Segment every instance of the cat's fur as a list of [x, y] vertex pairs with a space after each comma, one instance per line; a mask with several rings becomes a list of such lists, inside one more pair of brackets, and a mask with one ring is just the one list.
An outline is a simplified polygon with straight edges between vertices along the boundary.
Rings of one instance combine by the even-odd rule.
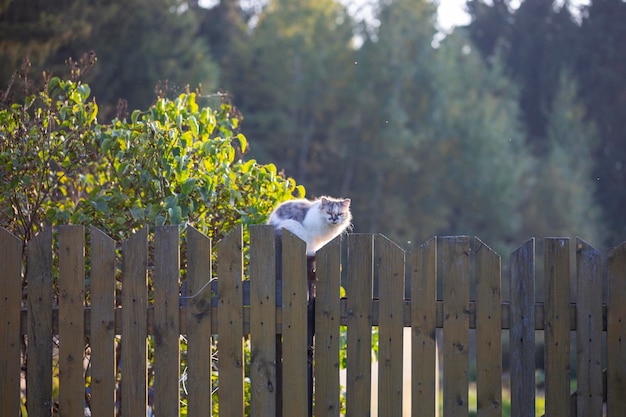
[[315, 252], [350, 227], [352, 218], [350, 211], [350, 199], [338, 199], [330, 197], [321, 197], [320, 199], [312, 201], [305, 199], [290, 200], [279, 205], [270, 215], [268, 223], [276, 227], [277, 234], [281, 233], [282, 229], [286, 229], [293, 233], [305, 242], [308, 256], [313, 256]]

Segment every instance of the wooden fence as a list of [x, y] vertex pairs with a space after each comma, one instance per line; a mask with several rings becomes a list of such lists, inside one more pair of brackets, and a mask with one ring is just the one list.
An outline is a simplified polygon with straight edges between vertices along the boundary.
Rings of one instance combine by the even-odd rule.
[[[219, 416], [308, 416], [310, 383], [314, 383], [313, 416], [340, 416], [340, 325], [347, 325], [345, 412], [347, 416], [371, 416], [370, 398], [377, 393], [378, 416], [403, 416], [403, 401], [410, 397], [411, 408], [404, 415], [433, 417], [438, 414], [438, 396], [441, 391], [444, 416], [467, 416], [469, 404], [470, 365], [475, 363], [476, 407], [478, 416], [501, 416], [503, 411], [503, 351], [509, 361], [511, 416], [536, 416], [535, 335], [543, 332], [545, 343], [545, 413], [550, 416], [626, 416], [626, 245], [613, 249], [606, 258], [582, 240], [575, 241], [575, 261], [570, 262], [570, 241], [565, 238], [543, 239], [544, 302], [536, 301], [534, 238], [511, 254], [506, 285], [501, 284], [501, 258], [478, 239], [464, 236], [433, 238], [409, 254], [381, 235], [350, 234], [342, 243], [347, 246], [345, 263], [339, 239], [317, 252], [314, 310], [310, 309], [305, 246], [299, 239], [286, 232], [282, 243], [282, 280], [275, 284], [277, 253], [271, 226], [250, 227], [249, 266], [245, 265], [241, 228], [218, 242], [216, 268], [212, 270], [211, 241], [192, 227], [187, 230], [182, 262], [178, 227], [156, 227], [153, 240], [143, 228], [121, 244], [121, 260], [117, 259], [116, 242], [92, 227], [88, 246], [83, 226], [64, 226], [38, 234], [28, 245], [26, 268], [22, 263], [22, 241], [0, 229], [0, 401], [3, 416], [20, 416], [25, 397], [28, 416], [86, 416], [86, 404], [91, 416], [178, 416], [180, 412], [181, 354], [186, 361], [186, 411], [189, 416], [209, 416], [213, 406], [211, 392], [218, 386]], [[378, 390], [372, 394], [372, 326], [378, 327]], [[410, 363], [403, 363], [403, 329], [410, 328]], [[309, 350], [307, 330], [315, 326], [313, 358]], [[442, 374], [437, 376], [437, 333], [442, 333], [439, 349]], [[211, 344], [217, 339], [219, 365], [212, 363]], [[403, 387], [403, 369], [410, 368], [410, 387]], [[249, 383], [249, 412], [244, 405], [244, 388]], [[181, 353], [180, 334], [186, 337], [188, 349]], [[148, 339], [153, 342], [153, 360], [149, 361]], [[181, 274], [185, 279], [185, 296], [180, 296]], [[216, 285], [207, 285], [209, 277], [219, 277]], [[339, 296], [342, 276], [346, 297]], [[503, 349], [502, 339], [508, 333], [509, 344]], [[249, 361], [243, 353], [249, 342]], [[510, 294], [501, 294], [501, 288], [510, 288]], [[217, 386], [210, 376], [218, 372]], [[313, 378], [307, 371], [312, 360]]]

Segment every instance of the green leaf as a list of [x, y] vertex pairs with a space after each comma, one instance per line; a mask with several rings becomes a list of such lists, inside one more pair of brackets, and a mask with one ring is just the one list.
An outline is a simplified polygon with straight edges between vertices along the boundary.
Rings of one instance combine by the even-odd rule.
[[242, 153], [246, 153], [247, 148], [248, 144], [246, 137], [241, 133], [240, 132], [237, 136], [237, 138], [239, 141]]
[[133, 126], [137, 125], [137, 121], [141, 113], [139, 110], [136, 110], [132, 112], [131, 117], [131, 121]]
[[61, 81], [59, 77], [54, 77], [52, 78], [51, 78], [48, 84], [48, 95], [52, 97], [54, 97], [60, 94], [61, 92], [60, 87]]
[[188, 121], [192, 134], [196, 136], [199, 134], [199, 125], [197, 120], [194, 116], [190, 116], [188, 119]]
[[130, 209], [131, 214], [134, 219], [139, 221], [140, 220], [144, 220], [144, 209], [140, 207], [134, 207]]
[[30, 95], [25, 98], [25, 107], [26, 109], [30, 108], [33, 102], [35, 101], [36, 97], [37, 96], [31, 95]]
[[77, 87], [77, 90], [80, 95], [81, 101], [84, 102], [89, 96], [91, 92], [90, 87], [86, 84], [82, 84]]
[[94, 102], [91, 104], [89, 116], [87, 120], [87, 123], [91, 125], [96, 119], [98, 112], [98, 107], [96, 103]]
[[174, 225], [177, 225], [181, 223], [182, 215], [182, 210], [180, 206], [176, 206], [168, 209], [168, 213], [170, 217], [170, 223]]
[[178, 202], [178, 201], [177, 197], [173, 196], [167, 196], [165, 200], [165, 207], [166, 209], [170, 209], [177, 206]]
[[181, 193], [186, 196], [187, 195], [192, 191], [194, 186], [196, 182], [196, 178], [187, 178], [181, 185]]

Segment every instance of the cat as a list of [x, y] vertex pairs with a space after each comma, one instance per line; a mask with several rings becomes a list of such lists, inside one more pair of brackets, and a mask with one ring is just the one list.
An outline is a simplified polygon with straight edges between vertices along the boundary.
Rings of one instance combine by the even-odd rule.
[[313, 201], [305, 199], [290, 200], [282, 203], [269, 215], [268, 224], [275, 226], [277, 234], [281, 233], [282, 229], [286, 229], [293, 233], [305, 242], [307, 256], [314, 256], [319, 249], [342, 233], [351, 226], [352, 216], [350, 210], [350, 198], [340, 199], [325, 196]]

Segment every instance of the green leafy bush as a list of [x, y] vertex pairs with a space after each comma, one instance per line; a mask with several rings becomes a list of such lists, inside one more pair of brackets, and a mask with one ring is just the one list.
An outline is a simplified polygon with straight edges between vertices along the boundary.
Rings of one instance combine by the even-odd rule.
[[[188, 91], [173, 99], [161, 97], [146, 111], [135, 110], [127, 117], [118, 117], [109, 124], [98, 124], [97, 119], [98, 106], [90, 96], [90, 87], [80, 82], [80, 77], [89, 61], [73, 64], [72, 79], [44, 76], [43, 86], [31, 90], [27, 63], [0, 97], [0, 224], [27, 243], [43, 226], [58, 224], [90, 224], [98, 227], [116, 239], [125, 239], [133, 230], [149, 225], [192, 225], [217, 241], [239, 224], [249, 225], [263, 222], [277, 202], [306, 194], [304, 188], [285, 176], [272, 164], [262, 164], [242, 158], [248, 148], [247, 138], [238, 130], [241, 116], [232, 105], [223, 100], [215, 107], [198, 105], [197, 101], [206, 99]], [[13, 95], [12, 88], [21, 82], [22, 90]], [[181, 406], [181, 414], [186, 415], [186, 406]], [[219, 406], [216, 397], [213, 406]]]
[[[205, 99], [194, 93], [184, 93], [174, 99], [160, 98], [148, 110], [134, 110], [128, 119], [120, 117], [107, 124], [99, 124], [96, 117], [98, 108], [94, 99], [89, 99], [90, 88], [77, 79], [67, 80], [47, 76], [42, 87], [26, 94], [23, 103], [13, 103], [10, 88], [3, 93], [0, 111], [0, 211], [0, 224], [27, 242], [44, 224], [70, 223], [95, 225], [116, 238], [124, 238], [131, 230], [148, 225], [193, 225], [214, 239], [219, 239], [237, 224], [263, 223], [273, 206], [286, 199], [304, 196], [304, 188], [280, 173], [272, 163], [264, 165], [242, 158], [248, 147], [247, 138], [238, 130], [241, 116], [232, 105], [223, 100], [216, 108], [200, 106], [196, 101]], [[15, 79], [27, 82], [26, 68]]]
[[[52, 214], [53, 208], [62, 221], [68, 221], [72, 203], [78, 190], [73, 186], [81, 169], [94, 163], [97, 159], [97, 150], [93, 141], [93, 130], [96, 125], [97, 106], [94, 100], [88, 101], [90, 91], [87, 85], [44, 76], [45, 82], [43, 87], [32, 92], [27, 91], [29, 83], [27, 75], [28, 67], [26, 62], [21, 71], [16, 74], [8, 88], [2, 94], [0, 105], [0, 210], [0, 224], [27, 242], [32, 236]], [[11, 91], [18, 80], [24, 85], [22, 91]], [[13, 102], [15, 94], [25, 97], [22, 103]]]

